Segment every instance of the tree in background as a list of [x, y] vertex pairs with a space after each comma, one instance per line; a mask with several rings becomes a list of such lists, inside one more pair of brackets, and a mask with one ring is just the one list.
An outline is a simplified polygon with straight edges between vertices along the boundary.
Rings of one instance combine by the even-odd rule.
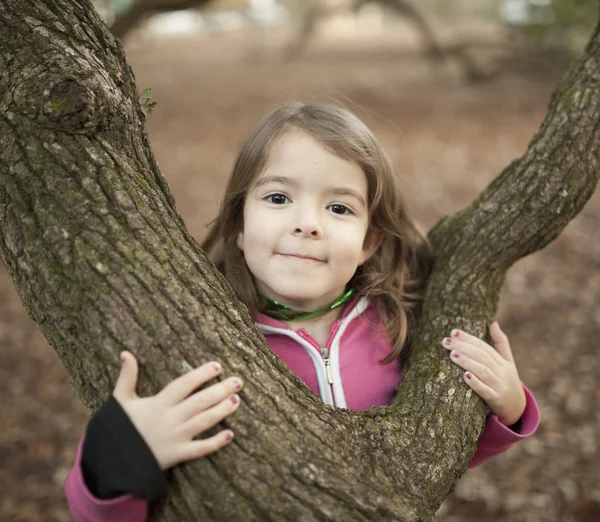
[[503, 0], [500, 9], [501, 17], [509, 29], [512, 42], [519, 41], [528, 46], [541, 47], [562, 48], [576, 53], [580, 52], [594, 26], [598, 11], [598, 3], [584, 0]]
[[132, 30], [136, 27], [144, 20], [153, 15], [160, 13], [189, 9], [200, 9], [205, 8], [215, 1], [213, 0], [96, 0], [95, 5], [104, 15], [110, 25], [110, 29], [114, 36], [122, 39]]

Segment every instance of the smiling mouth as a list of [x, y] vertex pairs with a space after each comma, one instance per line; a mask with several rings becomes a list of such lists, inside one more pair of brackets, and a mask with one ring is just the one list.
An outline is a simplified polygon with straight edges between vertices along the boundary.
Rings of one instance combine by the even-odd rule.
[[303, 261], [322, 262], [322, 260], [308, 256], [295, 255], [291, 254], [278, 254], [280, 255], [287, 258], [300, 260]]

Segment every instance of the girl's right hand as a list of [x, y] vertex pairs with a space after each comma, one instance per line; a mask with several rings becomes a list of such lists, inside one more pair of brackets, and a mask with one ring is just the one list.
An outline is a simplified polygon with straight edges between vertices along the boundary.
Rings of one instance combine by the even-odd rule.
[[236, 392], [240, 391], [243, 383], [238, 377], [231, 377], [192, 394], [193, 391], [219, 374], [222, 366], [215, 362], [209, 362], [175, 379], [154, 396], [140, 398], [136, 393], [138, 370], [137, 360], [129, 351], [121, 352], [122, 366], [113, 394], [151, 450], [161, 469], [165, 470], [181, 462], [199, 458], [214, 452], [228, 444], [233, 437], [233, 431], [224, 430], [211, 437], [200, 440], [192, 440], [197, 436], [219, 423], [239, 407], [240, 400]]

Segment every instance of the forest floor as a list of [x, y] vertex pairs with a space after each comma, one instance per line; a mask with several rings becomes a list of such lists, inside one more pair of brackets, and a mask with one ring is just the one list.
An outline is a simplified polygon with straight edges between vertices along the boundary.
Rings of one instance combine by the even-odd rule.
[[[285, 60], [265, 42], [248, 44], [245, 39], [210, 37], [132, 42], [127, 50], [140, 90], [149, 86], [158, 104], [146, 123], [153, 150], [177, 201], [177, 207], [193, 235], [200, 241], [217, 209], [220, 195], [242, 137], [254, 121], [275, 102], [289, 99], [338, 101], [357, 111], [381, 139], [403, 181], [403, 188], [414, 215], [425, 229], [468, 204], [509, 162], [521, 155], [546, 114], [549, 97], [565, 67], [543, 61], [501, 63], [481, 50], [473, 55], [493, 77], [486, 82], [468, 83], [456, 65], [432, 64], [411, 49], [400, 50], [393, 39], [342, 44], [325, 40], [313, 43], [297, 60]], [[600, 521], [600, 468], [598, 441], [600, 437], [600, 358], [597, 354], [600, 336], [600, 199], [598, 192], [558, 239], [541, 252], [520, 261], [508, 272], [497, 317], [510, 338], [521, 377], [537, 398], [543, 419], [537, 435], [464, 475], [437, 515], [440, 522], [491, 521]], [[0, 265], [0, 476], [0, 522], [68, 522], [69, 518], [62, 485], [89, 415], [73, 392], [63, 366], [24, 309], [8, 277]]]

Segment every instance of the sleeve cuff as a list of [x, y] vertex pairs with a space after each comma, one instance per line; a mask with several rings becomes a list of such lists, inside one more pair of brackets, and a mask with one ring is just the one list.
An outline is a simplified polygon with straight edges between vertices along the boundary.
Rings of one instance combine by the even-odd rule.
[[157, 461], [147, 444], [117, 400], [112, 395], [93, 417], [88, 426], [82, 450], [82, 472], [88, 488], [99, 498], [107, 499], [129, 493], [138, 498], [149, 500], [157, 500], [166, 496], [168, 492], [168, 482]]
[[540, 414], [538, 406], [534, 397], [530, 390], [524, 385], [522, 385], [526, 396], [526, 406], [523, 414], [517, 423], [511, 427], [506, 426], [499, 421], [498, 417], [494, 414], [488, 415], [485, 428], [478, 441], [477, 449], [469, 465], [470, 468], [477, 466], [492, 457], [507, 450], [520, 440], [527, 438], [534, 434], [539, 425], [540, 419]]
[[513, 426], [509, 427], [501, 423], [498, 417], [494, 414], [489, 415], [486, 426], [486, 431], [490, 431], [499, 442], [506, 443], [513, 443], [529, 437], [534, 434], [538, 427], [540, 422], [540, 414], [538, 405], [531, 391], [522, 383], [526, 398], [526, 406], [522, 416]]
[[136, 498], [129, 494], [106, 500], [96, 498], [88, 489], [83, 478], [81, 467], [81, 462], [84, 439], [83, 436], [78, 446], [75, 462], [65, 481], [65, 492], [71, 513], [74, 522], [102, 522], [108, 520], [112, 522], [145, 522], [147, 518], [148, 502], [143, 499]]

